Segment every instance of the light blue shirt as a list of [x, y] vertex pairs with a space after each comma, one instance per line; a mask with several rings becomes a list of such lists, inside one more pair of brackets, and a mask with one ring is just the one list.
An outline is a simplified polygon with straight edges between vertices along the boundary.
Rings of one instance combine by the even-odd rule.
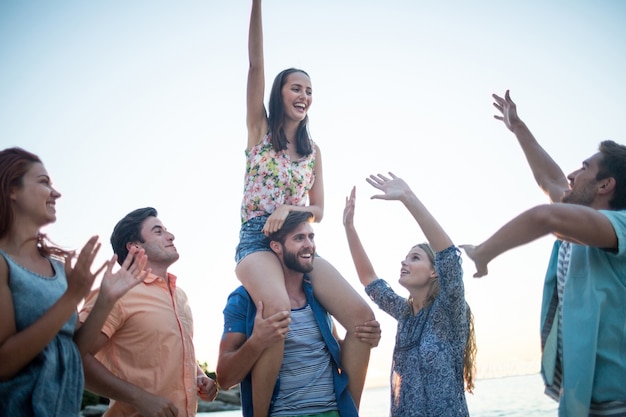
[[[613, 226], [618, 240], [618, 251], [609, 251], [597, 248], [573, 244], [564, 290], [562, 308], [563, 365], [562, 393], [559, 406], [559, 416], [588, 416], [591, 403], [602, 403], [612, 401], [626, 401], [626, 211], [616, 211], [602, 210]], [[556, 289], [556, 267], [560, 242], [556, 242], [545, 279], [541, 320], [542, 332], [547, 335], [548, 326], [552, 323], [554, 310], [552, 303]], [[544, 358], [543, 379], [549, 382], [552, 377], [549, 373], [551, 358]], [[544, 355], [548, 355], [550, 349], [544, 349]]]

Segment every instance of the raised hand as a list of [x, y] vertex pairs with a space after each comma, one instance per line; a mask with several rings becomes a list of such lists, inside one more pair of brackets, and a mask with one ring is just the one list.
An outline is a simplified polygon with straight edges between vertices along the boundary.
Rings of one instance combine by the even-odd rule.
[[495, 102], [493, 103], [494, 107], [500, 111], [501, 115], [494, 115], [494, 119], [495, 118], [504, 122], [507, 128], [513, 132], [515, 127], [523, 123], [517, 114], [516, 105], [512, 100], [510, 96], [509, 90], [506, 90], [504, 98], [500, 97], [495, 94], [491, 94]]
[[[149, 270], [144, 270], [147, 260], [144, 249], [132, 248], [120, 269], [114, 274], [112, 270], [117, 258], [115, 255], [108, 261], [94, 274], [89, 279], [88, 292], [95, 277], [105, 266], [106, 268], [96, 303], [85, 321], [74, 334], [74, 339], [81, 353], [90, 352], [99, 334], [103, 324], [117, 300], [147, 277]], [[80, 262], [80, 257], [73, 272], [77, 273]], [[90, 252], [84, 248], [81, 257], [85, 251], [85, 257]]]
[[356, 187], [353, 187], [349, 197], [346, 197], [346, 201], [344, 209], [343, 217], [343, 221], [344, 227], [351, 227], [353, 226], [355, 207], [356, 191]]
[[374, 195], [370, 199], [397, 200], [401, 200], [410, 193], [412, 193], [410, 188], [405, 181], [389, 172], [390, 179], [381, 174], [371, 176], [365, 180], [372, 186], [384, 192], [384, 194]]
[[70, 294], [79, 301], [83, 299], [90, 291], [96, 276], [107, 266], [106, 262], [94, 273], [90, 272], [94, 260], [101, 246], [98, 240], [98, 236], [92, 236], [82, 249], [74, 265], [72, 263], [73, 253], [65, 257], [65, 272], [68, 286], [67, 293]]
[[355, 334], [358, 339], [363, 342], [370, 344], [371, 347], [377, 347], [381, 338], [381, 331], [380, 324], [377, 320], [373, 320], [367, 322], [362, 325], [355, 327]]
[[121, 267], [117, 272], [113, 273], [113, 267], [116, 263], [118, 255], [114, 255], [107, 263], [107, 265], [100, 288], [100, 293], [99, 297], [103, 297], [110, 304], [114, 303], [132, 288], [144, 281], [150, 272], [150, 269], [145, 269], [146, 264], [148, 259], [143, 248], [132, 247]]
[[459, 247], [463, 249], [469, 258], [475, 263], [476, 269], [476, 273], [474, 273], [473, 277], [478, 278], [484, 276], [488, 274], [487, 263], [481, 259], [479, 247], [473, 245], [469, 245], [459, 245]]

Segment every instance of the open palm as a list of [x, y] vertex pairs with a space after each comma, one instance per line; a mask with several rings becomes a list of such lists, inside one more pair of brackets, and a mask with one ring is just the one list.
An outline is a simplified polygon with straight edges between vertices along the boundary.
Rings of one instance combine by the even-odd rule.
[[145, 280], [151, 269], [145, 269], [147, 261], [147, 257], [143, 249], [138, 249], [133, 247], [117, 272], [112, 271], [117, 259], [116, 254], [108, 261], [100, 289], [100, 296], [105, 297], [109, 300], [116, 300], [120, 298], [132, 288]]
[[403, 196], [410, 192], [410, 188], [404, 180], [389, 172], [390, 179], [381, 174], [371, 175], [366, 180], [369, 184], [382, 191], [384, 194], [373, 195], [371, 199], [397, 200], [401, 200]]

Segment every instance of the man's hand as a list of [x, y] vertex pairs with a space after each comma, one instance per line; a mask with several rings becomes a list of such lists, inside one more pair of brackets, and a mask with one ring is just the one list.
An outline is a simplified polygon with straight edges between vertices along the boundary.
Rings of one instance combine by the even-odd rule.
[[377, 320], [373, 320], [367, 322], [360, 326], [355, 326], [355, 334], [357, 338], [361, 341], [369, 344], [373, 347], [377, 347], [381, 338], [381, 331], [380, 324]]
[[218, 387], [215, 381], [207, 376], [203, 374], [197, 376], [197, 381], [198, 395], [201, 399], [205, 401], [210, 402], [215, 400], [218, 394]]
[[255, 339], [255, 343], [257, 343], [264, 349], [278, 342], [282, 342], [289, 330], [290, 316], [290, 312], [286, 311], [280, 311], [265, 319], [263, 319], [263, 304], [261, 300], [257, 304], [257, 310], [254, 325], [253, 332], [250, 339]]
[[510, 97], [509, 90], [506, 90], [504, 98], [500, 97], [495, 94], [491, 94], [495, 102], [493, 103], [494, 107], [500, 111], [501, 115], [494, 115], [494, 119], [495, 118], [504, 122], [506, 126], [510, 131], [515, 132], [515, 130], [518, 126], [523, 125], [523, 123], [517, 114], [516, 105]]
[[179, 413], [177, 408], [172, 401], [162, 397], [147, 393], [137, 400], [137, 404], [133, 404], [141, 416], [146, 417], [177, 417]]
[[476, 272], [472, 277], [477, 278], [484, 276], [488, 274], [487, 263], [481, 259], [480, 254], [480, 246], [468, 245], [459, 245], [459, 247], [463, 249], [471, 260], [474, 261], [476, 268]]

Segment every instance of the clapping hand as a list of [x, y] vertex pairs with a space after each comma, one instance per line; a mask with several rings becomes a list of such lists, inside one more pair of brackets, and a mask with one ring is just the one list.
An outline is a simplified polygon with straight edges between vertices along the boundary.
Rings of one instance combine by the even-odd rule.
[[118, 255], [114, 255], [106, 264], [106, 268], [100, 289], [100, 293], [99, 297], [104, 297], [104, 301], [113, 304], [131, 289], [145, 280], [151, 270], [145, 268], [148, 259], [143, 248], [132, 247], [120, 268], [117, 272], [113, 272], [113, 267], [116, 263]]
[[88, 294], [97, 275], [104, 269], [107, 264], [103, 264], [95, 273], [90, 272], [94, 260], [101, 246], [98, 240], [98, 236], [94, 236], [89, 239], [80, 252], [74, 265], [72, 265], [72, 259], [76, 254], [73, 252], [65, 256], [65, 273], [68, 286], [67, 293], [73, 295], [77, 300], [77, 304], [81, 300]]

